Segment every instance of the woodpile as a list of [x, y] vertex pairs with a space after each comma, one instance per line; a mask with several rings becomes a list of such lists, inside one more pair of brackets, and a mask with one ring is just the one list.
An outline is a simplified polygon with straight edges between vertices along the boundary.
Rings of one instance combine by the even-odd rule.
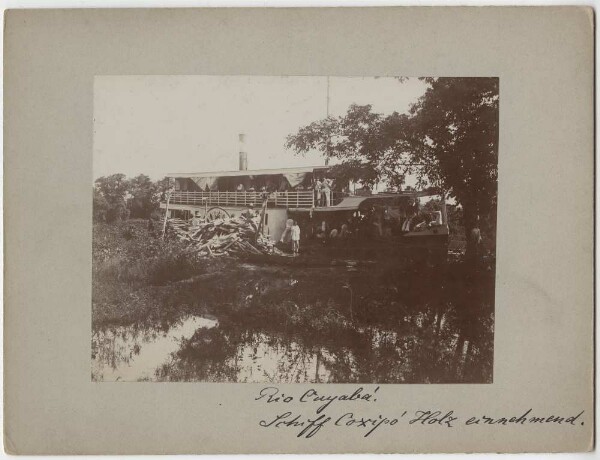
[[259, 233], [256, 218], [252, 219], [243, 217], [232, 217], [234, 218], [219, 219], [209, 222], [200, 223], [196, 226], [192, 226], [191, 222], [175, 218], [169, 219], [167, 223], [167, 235], [175, 237], [187, 244], [187, 250], [202, 256], [215, 256], [252, 254], [272, 254], [275, 250], [273, 241]]

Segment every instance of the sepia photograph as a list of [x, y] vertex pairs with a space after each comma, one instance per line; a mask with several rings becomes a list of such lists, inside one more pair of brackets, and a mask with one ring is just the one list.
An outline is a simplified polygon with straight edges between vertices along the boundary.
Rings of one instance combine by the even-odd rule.
[[493, 383], [499, 116], [499, 78], [490, 77], [215, 76], [95, 76], [93, 104], [93, 196], [91, 381], [307, 383], [384, 383], [403, 384]]
[[8, 455], [382, 454], [541, 453], [589, 452], [595, 448], [594, 311], [594, 9], [586, 6], [502, 7], [300, 7], [77, 8], [8, 9], [5, 15], [4, 42], [4, 445]]

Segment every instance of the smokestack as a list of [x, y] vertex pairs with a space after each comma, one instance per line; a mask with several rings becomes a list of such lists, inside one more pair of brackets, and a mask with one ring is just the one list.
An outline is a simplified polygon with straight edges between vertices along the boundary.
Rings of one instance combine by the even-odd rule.
[[240, 133], [239, 136], [239, 170], [242, 171], [246, 171], [248, 168], [247, 154], [245, 146], [245, 140], [246, 136], [244, 133]]

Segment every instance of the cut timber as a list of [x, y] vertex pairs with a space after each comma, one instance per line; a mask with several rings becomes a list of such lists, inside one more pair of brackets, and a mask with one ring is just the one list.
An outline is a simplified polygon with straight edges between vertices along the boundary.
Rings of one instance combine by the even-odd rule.
[[261, 226], [251, 218], [241, 217], [237, 218], [224, 218], [209, 222], [204, 222], [191, 228], [190, 222], [174, 218], [168, 220], [166, 227], [166, 234], [171, 237], [175, 237], [187, 246], [185, 252], [194, 253], [199, 256], [213, 256], [233, 254], [252, 254], [261, 255], [270, 254], [273, 250], [273, 243], [268, 237], [256, 232]]

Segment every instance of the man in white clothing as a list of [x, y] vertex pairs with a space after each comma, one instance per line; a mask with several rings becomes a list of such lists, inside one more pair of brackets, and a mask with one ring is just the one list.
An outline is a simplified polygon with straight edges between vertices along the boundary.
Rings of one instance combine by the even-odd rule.
[[295, 220], [291, 229], [291, 236], [293, 253], [297, 255], [299, 251], [300, 231], [300, 227], [299, 227], [297, 222]]

